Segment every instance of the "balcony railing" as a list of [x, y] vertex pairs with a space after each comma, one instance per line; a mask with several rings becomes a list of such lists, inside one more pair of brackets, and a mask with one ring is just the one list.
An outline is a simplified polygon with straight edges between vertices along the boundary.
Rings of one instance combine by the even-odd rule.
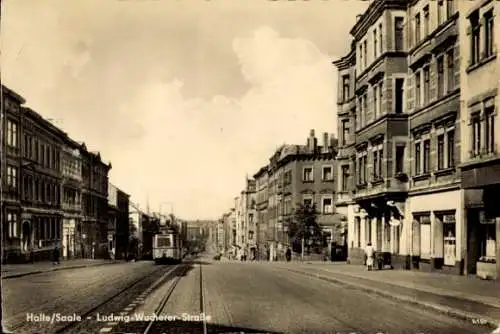
[[82, 209], [82, 208], [81, 204], [64, 203], [64, 201], [61, 205], [62, 209], [68, 211], [81, 211]]

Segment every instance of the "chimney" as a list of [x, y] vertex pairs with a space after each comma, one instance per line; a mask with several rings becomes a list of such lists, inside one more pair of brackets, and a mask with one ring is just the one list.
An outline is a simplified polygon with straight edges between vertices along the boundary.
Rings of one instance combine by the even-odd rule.
[[328, 132], [324, 132], [323, 135], [323, 145], [322, 149], [323, 153], [328, 153], [329, 151], [329, 136]]
[[316, 151], [316, 149], [317, 141], [315, 137], [315, 132], [313, 128], [312, 130], [311, 128], [310, 133], [308, 140], [308, 150], [312, 153]]

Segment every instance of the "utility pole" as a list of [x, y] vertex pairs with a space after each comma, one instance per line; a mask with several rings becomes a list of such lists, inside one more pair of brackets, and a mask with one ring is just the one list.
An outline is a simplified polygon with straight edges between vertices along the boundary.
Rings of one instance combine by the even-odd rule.
[[304, 259], [304, 255], [305, 241], [304, 236], [302, 236], [301, 241], [301, 257], [302, 261]]

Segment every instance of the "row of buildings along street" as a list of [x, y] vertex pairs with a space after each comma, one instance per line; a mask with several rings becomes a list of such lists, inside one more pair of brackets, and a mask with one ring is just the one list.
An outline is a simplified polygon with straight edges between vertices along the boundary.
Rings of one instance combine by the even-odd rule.
[[1, 97], [2, 103], [1, 186], [2, 263], [15, 263], [51, 259], [54, 248], [59, 244], [63, 259], [86, 258], [112, 258], [121, 259], [133, 253], [135, 257], [149, 254], [152, 246], [152, 237], [160, 220], [177, 222], [186, 228], [186, 224], [172, 214], [166, 216], [160, 212], [151, 213], [147, 210], [142, 210], [130, 200], [130, 195], [109, 182], [108, 174], [112, 167], [110, 163], [104, 161], [99, 152], [91, 152], [83, 142], [78, 142], [35, 111], [25, 106], [26, 100], [14, 91], [2, 85]]
[[262, 258], [276, 259], [289, 244], [286, 219], [300, 203], [316, 203], [319, 222], [330, 236], [329, 240], [348, 247], [348, 262], [360, 265], [364, 260], [364, 248], [370, 241], [386, 264], [398, 268], [455, 273], [459, 275], [472, 274], [489, 278], [500, 278], [500, 216], [498, 195], [500, 190], [499, 120], [498, 114], [500, 77], [497, 54], [500, 37], [500, 25], [493, 23], [500, 9], [497, 1], [401, 1], [386, 0], [372, 2], [350, 30], [351, 48], [344, 57], [333, 62], [338, 71], [337, 100], [338, 143], [330, 142], [329, 136], [325, 135], [322, 145], [318, 147], [312, 130], [306, 145], [286, 145], [277, 150], [268, 163], [258, 171], [235, 200], [235, 204], [219, 221], [217, 229], [219, 250], [235, 253], [231, 248], [243, 249]]

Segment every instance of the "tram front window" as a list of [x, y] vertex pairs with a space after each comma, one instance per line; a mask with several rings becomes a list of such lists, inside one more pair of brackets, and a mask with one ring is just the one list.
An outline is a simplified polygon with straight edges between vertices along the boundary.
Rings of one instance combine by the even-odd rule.
[[169, 237], [166, 237], [162, 238], [158, 238], [157, 242], [157, 246], [158, 248], [165, 247], [170, 247], [171, 245], [170, 239]]

